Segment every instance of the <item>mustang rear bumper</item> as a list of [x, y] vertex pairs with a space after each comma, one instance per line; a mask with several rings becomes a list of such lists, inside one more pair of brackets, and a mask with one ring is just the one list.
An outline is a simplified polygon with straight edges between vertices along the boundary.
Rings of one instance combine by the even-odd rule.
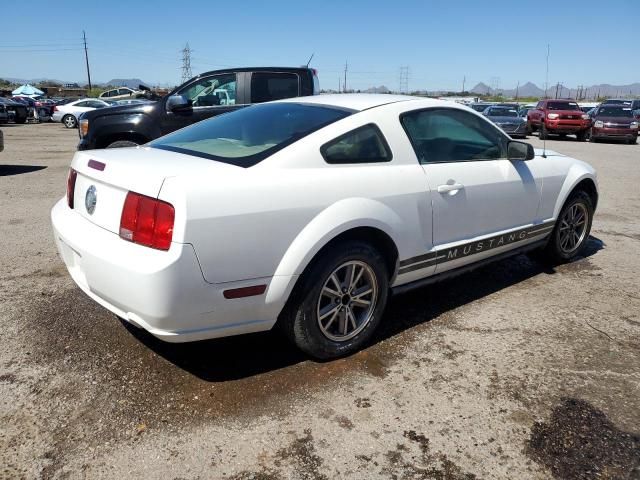
[[[171, 342], [182, 342], [227, 336], [271, 329], [286, 299], [279, 298], [266, 302], [271, 284], [280, 292], [282, 283], [292, 279], [279, 277], [256, 279], [220, 284], [209, 284], [204, 279], [193, 246], [189, 244], [173, 243], [168, 251], [156, 250], [125, 241], [115, 234], [92, 223], [69, 208], [64, 197], [52, 209], [51, 216], [57, 248], [73, 280], [89, 296], [111, 312], [163, 340]], [[223, 295], [224, 290], [244, 287], [258, 283], [267, 284], [267, 292], [262, 295], [227, 300]]]

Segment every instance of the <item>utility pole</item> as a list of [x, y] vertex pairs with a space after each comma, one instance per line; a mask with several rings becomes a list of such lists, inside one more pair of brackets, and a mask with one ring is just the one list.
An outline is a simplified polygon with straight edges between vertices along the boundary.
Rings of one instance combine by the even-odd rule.
[[88, 55], [85, 31], [83, 29], [83, 37], [85, 56], [86, 65], [88, 80], [89, 92], [92, 90], [92, 86], [91, 81], [89, 64], [88, 59]]
[[187, 43], [182, 51], [182, 84], [193, 77], [192, 73], [191, 64], [191, 50], [188, 43]]
[[516, 102], [518, 100], [519, 92], [519, 80], [517, 83], [515, 98]]
[[347, 61], [345, 61], [344, 74], [344, 79], [343, 88], [345, 94], [347, 91], [347, 75], [348, 65]]
[[341, 78], [339, 75], [338, 80], [338, 90], [337, 90], [339, 94], [341, 91]]
[[462, 89], [462, 94], [464, 94], [465, 90], [466, 76], [463, 76]]

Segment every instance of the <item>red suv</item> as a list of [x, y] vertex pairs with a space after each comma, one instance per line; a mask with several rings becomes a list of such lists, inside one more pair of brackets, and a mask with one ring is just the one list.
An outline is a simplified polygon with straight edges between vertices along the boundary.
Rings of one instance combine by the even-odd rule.
[[591, 122], [590, 117], [582, 111], [575, 101], [568, 99], [555, 99], [553, 100], [543, 100], [538, 103], [535, 109], [529, 110], [527, 114], [527, 124], [529, 133], [535, 131], [539, 131], [539, 139], [545, 139], [550, 134], [558, 134], [562, 136], [569, 134], [575, 134], [579, 141], [586, 141]]

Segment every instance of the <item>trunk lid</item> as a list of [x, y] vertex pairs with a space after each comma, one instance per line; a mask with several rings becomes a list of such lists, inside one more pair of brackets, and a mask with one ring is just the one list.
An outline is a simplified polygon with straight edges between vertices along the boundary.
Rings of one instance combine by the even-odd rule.
[[91, 222], [118, 235], [123, 207], [127, 193], [131, 191], [153, 198], [157, 198], [165, 178], [181, 175], [214, 175], [224, 170], [237, 170], [237, 167], [197, 157], [146, 147], [112, 149], [84, 151], [75, 153], [71, 166], [77, 173], [74, 191], [74, 210]]

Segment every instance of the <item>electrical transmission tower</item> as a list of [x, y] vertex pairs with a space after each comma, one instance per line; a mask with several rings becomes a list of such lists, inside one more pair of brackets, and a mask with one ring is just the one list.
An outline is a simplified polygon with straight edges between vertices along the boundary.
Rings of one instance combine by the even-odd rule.
[[408, 84], [409, 80], [409, 66], [401, 66], [399, 73], [399, 92], [402, 94], [408, 94], [409, 92]]
[[183, 83], [192, 78], [191, 61], [191, 51], [188, 42], [185, 47], [182, 51], [182, 83]]

